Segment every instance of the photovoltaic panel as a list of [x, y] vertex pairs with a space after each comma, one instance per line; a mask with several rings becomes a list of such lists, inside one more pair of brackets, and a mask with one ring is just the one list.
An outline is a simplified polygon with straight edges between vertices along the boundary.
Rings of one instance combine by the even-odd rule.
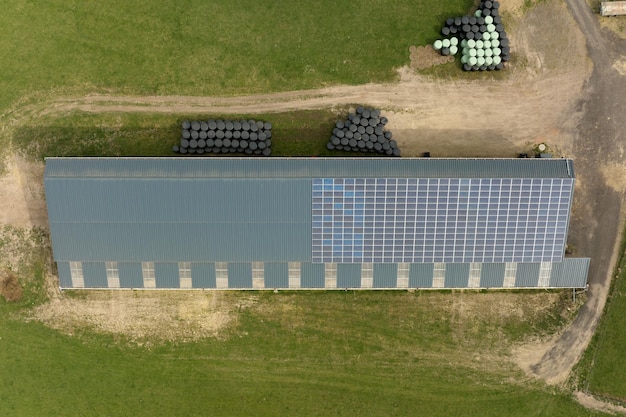
[[525, 178], [515, 179], [493, 178], [461, 179], [433, 178], [314, 178], [312, 182], [312, 262], [406, 262], [410, 263], [447, 262], [558, 262], [563, 259], [573, 187], [573, 178]]

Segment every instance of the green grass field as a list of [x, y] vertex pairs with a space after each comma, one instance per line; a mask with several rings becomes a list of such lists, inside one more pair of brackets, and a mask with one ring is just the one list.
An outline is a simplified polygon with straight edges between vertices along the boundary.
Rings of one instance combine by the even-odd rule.
[[626, 404], [626, 363], [624, 359], [626, 355], [626, 310], [626, 255], [626, 245], [622, 245], [622, 257], [617, 269], [617, 273], [606, 308], [593, 340], [579, 365], [577, 370], [580, 388], [587, 390], [594, 394]]
[[0, 43], [0, 113], [25, 96], [53, 95], [92, 92], [142, 94], [227, 95], [304, 89], [336, 84], [360, 84], [373, 81], [389, 81], [395, 78], [394, 68], [408, 64], [408, 46], [434, 42], [446, 17], [464, 14], [472, 4], [471, 0], [426, 1], [422, 0], [399, 0], [338, 2], [330, 0], [307, 2], [287, 0], [278, 3], [249, 0], [182, 1], [162, 0], [139, 3], [120, 0], [101, 2], [74, 0], [51, 0], [44, 2], [17, 0], [3, 4], [0, 22], [3, 32]]
[[[539, 416], [562, 417], [595, 415], [575, 403], [567, 392], [549, 389], [527, 378], [507, 358], [507, 348], [522, 337], [544, 335], [562, 324], [559, 312], [563, 303], [548, 311], [534, 312], [530, 305], [514, 299], [533, 295], [508, 293], [307, 292], [283, 293], [226, 293], [234, 305], [251, 297], [259, 299], [237, 314], [237, 323], [223, 332], [219, 338], [178, 345], [164, 344], [142, 347], [85, 330], [69, 337], [38, 323], [6, 318], [16, 314], [17, 307], [0, 302], [0, 366], [0, 407], [4, 416], [175, 416], [263, 416], [286, 415], [317, 416]], [[512, 302], [521, 305], [521, 313], [506, 314]], [[482, 306], [503, 307], [501, 314], [493, 314]]]

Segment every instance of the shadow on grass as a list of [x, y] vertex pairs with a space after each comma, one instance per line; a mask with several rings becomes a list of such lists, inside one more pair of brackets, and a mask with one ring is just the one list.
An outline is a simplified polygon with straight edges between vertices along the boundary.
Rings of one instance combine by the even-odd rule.
[[[153, 156], [157, 157], [180, 156], [171, 149], [180, 143], [182, 120], [205, 120], [209, 118], [238, 119], [251, 119], [271, 121], [273, 125], [272, 134], [272, 156], [291, 157], [317, 157], [348, 156], [357, 157], [382, 156], [376, 153], [330, 151], [326, 147], [336, 120], [343, 119], [331, 111], [318, 111], [301, 111], [267, 115], [192, 115], [187, 117], [178, 115], [122, 115], [106, 114], [98, 115], [77, 113], [66, 118], [51, 119], [46, 125], [25, 125], [16, 130], [13, 137], [13, 145], [19, 152], [32, 159], [41, 160], [47, 157], [112, 157]], [[248, 156], [245, 154], [231, 153], [221, 154], [201, 154], [188, 157], [211, 157]]]

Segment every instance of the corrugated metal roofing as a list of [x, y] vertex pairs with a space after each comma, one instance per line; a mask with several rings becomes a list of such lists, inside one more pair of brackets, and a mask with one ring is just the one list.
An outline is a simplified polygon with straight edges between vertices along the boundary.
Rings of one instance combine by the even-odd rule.
[[447, 263], [445, 269], [445, 284], [444, 284], [446, 288], [466, 288], [468, 285], [470, 267], [470, 263]]
[[434, 263], [426, 263], [424, 264], [410, 264], [409, 277], [409, 287], [414, 288], [431, 288], [433, 284]]
[[304, 179], [242, 179], [238, 180], [151, 178], [47, 178], [45, 183], [53, 251], [56, 260], [109, 261], [235, 261], [309, 261], [311, 257], [311, 181]]
[[515, 283], [515, 287], [536, 287], [538, 284], [541, 265], [540, 263], [518, 263], [517, 268], [517, 273]]
[[264, 280], [265, 288], [289, 288], [289, 277], [288, 262], [282, 262], [280, 263], [276, 262], [270, 263], [264, 263]]
[[62, 288], [71, 288], [74, 286], [72, 285], [71, 272], [69, 262], [57, 262], [57, 272], [59, 280], [59, 286]]
[[486, 288], [501, 287], [503, 286], [506, 264], [504, 263], [485, 263], [481, 265], [480, 287]]
[[118, 265], [118, 269], [120, 285], [121, 288], [144, 288], [143, 280], [142, 267], [141, 262], [119, 262]]
[[155, 280], [157, 288], [180, 288], [180, 283], [178, 263], [172, 262], [158, 262], [154, 264], [155, 268]]
[[584, 288], [587, 282], [587, 278], [590, 262], [590, 258], [566, 258], [562, 263], [553, 263], [550, 277], [549, 286], [552, 287], [563, 287], [568, 288], [572, 287], [577, 288]]
[[85, 287], [90, 288], [108, 288], [108, 280], [107, 280], [105, 264], [104, 262], [83, 262], [82, 265], [84, 279], [84, 283]]
[[361, 264], [347, 264], [343, 263], [341, 264], [337, 264], [337, 288], [361, 288], [361, 276], [362, 268]]
[[398, 264], [394, 263], [389, 263], [379, 264], [377, 263], [373, 265], [373, 288], [393, 288], [397, 287], [397, 280]]
[[193, 288], [216, 288], [216, 272], [214, 263], [191, 263], [192, 285]]
[[252, 267], [251, 263], [241, 262], [237, 262], [233, 263], [228, 263], [228, 282], [229, 288], [252, 288]]
[[325, 288], [325, 265], [321, 263], [315, 264], [308, 262], [302, 262], [301, 265], [301, 288]]
[[352, 178], [494, 178], [574, 178], [573, 162], [569, 159], [553, 159], [531, 158], [499, 159], [389, 158], [182, 158], [173, 157], [169, 158], [46, 158], [45, 178], [178, 178], [315, 178], [319, 177]]

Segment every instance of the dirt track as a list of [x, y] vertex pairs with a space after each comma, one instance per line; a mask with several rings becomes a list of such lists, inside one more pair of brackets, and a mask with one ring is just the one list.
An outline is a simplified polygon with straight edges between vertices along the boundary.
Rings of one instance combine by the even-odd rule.
[[[505, 80], [439, 82], [416, 76], [409, 69], [401, 69], [399, 83], [334, 87], [318, 90], [232, 98], [206, 97], [125, 97], [96, 95], [58, 99], [27, 110], [30, 118], [46, 114], [60, 115], [75, 110], [98, 112], [229, 113], [267, 113], [298, 109], [325, 108], [340, 104], [362, 103], [384, 108], [389, 115], [392, 130], [405, 154], [417, 154], [428, 150], [435, 156], [512, 156], [533, 144], [545, 141], [560, 154], [574, 157], [578, 179], [569, 241], [576, 249], [576, 255], [592, 257], [589, 299], [572, 325], [559, 337], [547, 344], [526, 346], [519, 362], [529, 372], [553, 384], [564, 381], [590, 340], [606, 300], [620, 223], [619, 218], [626, 183], [623, 164], [625, 130], [624, 123], [626, 88], [624, 77], [626, 65], [624, 41], [617, 40], [601, 30], [584, 0], [568, 0], [569, 13], [560, 2], [551, 0], [540, 4], [517, 23], [511, 34], [513, 53], [520, 58], [509, 70], [511, 75]], [[28, 226], [28, 219], [23, 219], [23, 210], [31, 212], [30, 225], [45, 220], [45, 207], [34, 210], [25, 190], [22, 198], [11, 198], [11, 207], [2, 206], [8, 199], [0, 198], [0, 211], [4, 213], [3, 223]], [[41, 167], [30, 167], [17, 163], [18, 179]], [[0, 197], [9, 188], [10, 179], [0, 185]], [[585, 37], [591, 60], [586, 59]], [[37, 215], [38, 210], [44, 210], [43, 217]]]
[[579, 359], [591, 339], [606, 302], [623, 220], [624, 177], [626, 173], [626, 164], [624, 160], [624, 141], [626, 137], [626, 79], [619, 69], [626, 56], [626, 41], [617, 38], [605, 30], [601, 30], [596, 18], [584, 0], [567, 0], [569, 9], [586, 36], [588, 53], [594, 65], [593, 73], [585, 85], [583, 96], [574, 109], [583, 117], [576, 117], [579, 123], [568, 123], [568, 131], [573, 137], [573, 154], [578, 177], [574, 212], [569, 241], [575, 247], [577, 256], [587, 256], [592, 259], [588, 281], [590, 285], [588, 300], [573, 323], [557, 338], [543, 350], [538, 350], [528, 365], [531, 373], [551, 383], [559, 383], [565, 380], [573, 366]]

